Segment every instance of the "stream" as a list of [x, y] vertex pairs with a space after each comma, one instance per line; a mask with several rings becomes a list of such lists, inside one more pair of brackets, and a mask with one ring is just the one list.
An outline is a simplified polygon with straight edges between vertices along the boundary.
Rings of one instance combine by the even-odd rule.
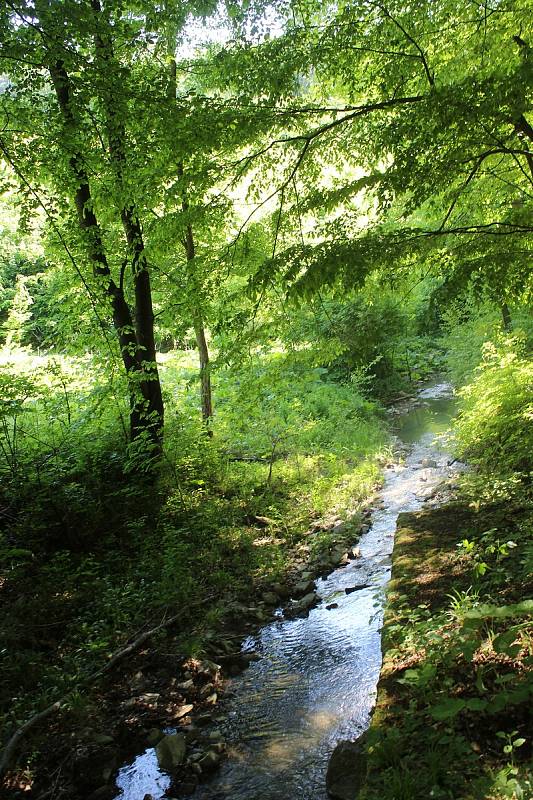
[[[426, 501], [438, 503], [435, 488], [459, 469], [448, 464], [450, 457], [436, 437], [447, 429], [456, 407], [450, 384], [440, 383], [418, 392], [418, 404], [394, 419], [396, 434], [408, 449], [404, 463], [386, 468], [380, 506], [372, 515], [370, 529], [359, 539], [361, 558], [317, 581], [317, 591], [323, 601], [305, 617], [291, 620], [278, 619], [244, 642], [243, 648], [256, 651], [262, 657], [229, 684], [223, 703], [224, 716], [218, 726], [227, 741], [228, 757], [211, 781], [200, 784], [193, 798], [202, 800], [326, 800], [325, 775], [329, 758], [339, 739], [355, 739], [368, 727], [381, 666], [381, 631], [385, 588], [390, 576], [395, 527], [399, 513], [419, 510]], [[171, 779], [159, 770], [154, 749], [149, 749], [131, 764], [119, 770], [117, 800], [143, 800], [146, 793], [158, 800], [162, 799]], [[326, 610], [331, 603], [338, 607]]]

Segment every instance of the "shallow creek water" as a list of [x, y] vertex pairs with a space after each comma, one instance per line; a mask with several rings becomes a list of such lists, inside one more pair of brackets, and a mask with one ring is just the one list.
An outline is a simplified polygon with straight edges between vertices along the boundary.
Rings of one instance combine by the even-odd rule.
[[[381, 665], [381, 630], [385, 587], [389, 579], [395, 527], [399, 512], [416, 511], [435, 492], [435, 488], [458, 468], [449, 466], [449, 456], [435, 438], [446, 430], [455, 407], [450, 385], [439, 384], [419, 391], [420, 404], [396, 418], [396, 434], [409, 447], [404, 464], [387, 468], [381, 497], [382, 505], [372, 514], [371, 527], [360, 539], [361, 558], [317, 581], [317, 591], [323, 601], [305, 618], [273, 621], [242, 646], [257, 651], [262, 657], [230, 683], [222, 705], [223, 719], [218, 725], [227, 741], [229, 756], [211, 782], [200, 785], [193, 798], [202, 800], [326, 800], [325, 775], [329, 756], [340, 739], [354, 739], [368, 727]], [[154, 749], [150, 749], [119, 771], [117, 800], [142, 800], [147, 793], [160, 800], [171, 780], [159, 770]], [[335, 602], [339, 606], [328, 611], [325, 606]], [[348, 594], [344, 590], [355, 586], [362, 587]]]

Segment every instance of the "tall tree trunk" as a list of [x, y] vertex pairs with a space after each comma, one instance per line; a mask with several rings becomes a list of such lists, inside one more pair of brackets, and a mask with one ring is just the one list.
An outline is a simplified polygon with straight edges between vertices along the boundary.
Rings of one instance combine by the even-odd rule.
[[[94, 274], [100, 279], [105, 292], [110, 299], [114, 326], [117, 333], [122, 358], [130, 386], [130, 424], [132, 437], [138, 435], [142, 428], [142, 422], [144, 402], [139, 402], [139, 392], [136, 377], [142, 370], [138, 342], [129, 305], [125, 299], [122, 283], [117, 285], [112, 277], [105, 252], [101, 230], [94, 209], [87, 172], [80, 152], [72, 152], [69, 158], [69, 162], [76, 184], [74, 199], [78, 220], [93, 267]], [[49, 71], [66, 131], [71, 134], [76, 132], [77, 126], [71, 104], [72, 94], [69, 76], [62, 61], [57, 61], [49, 67]]]
[[[212, 393], [210, 375], [210, 364], [209, 353], [202, 316], [198, 306], [193, 311], [193, 323], [198, 351], [199, 351], [202, 417], [204, 422], [208, 429], [213, 415]], [[184, 239], [187, 260], [189, 264], [195, 259], [195, 247], [193, 234], [191, 225], [187, 224], [185, 239]], [[187, 210], [187, 204], [184, 200], [183, 205], [185, 210]]]
[[128, 195], [124, 178], [124, 170], [126, 163], [126, 133], [124, 120], [121, 116], [114, 88], [120, 84], [112, 41], [108, 33], [108, 25], [103, 16], [100, 0], [91, 0], [97, 26], [95, 41], [96, 52], [110, 88], [102, 97], [107, 125], [109, 155], [116, 176], [121, 204], [120, 213], [131, 259], [135, 300], [135, 330], [142, 376], [139, 387], [144, 401], [143, 417], [138, 420], [139, 432], [149, 427], [154, 441], [159, 441], [162, 434], [164, 411], [161, 386], [156, 359], [153, 306], [150, 276], [141, 224], [134, 202]]
[[[200, 362], [200, 385], [202, 418], [210, 436], [212, 432], [209, 427], [213, 416], [213, 406], [210, 373], [210, 361], [209, 352], [202, 315], [198, 305], [193, 311], [193, 324]], [[174, 105], [176, 97], [176, 86], [177, 70], [174, 50], [175, 44], [174, 30], [169, 30], [167, 38], [167, 50], [170, 62], [169, 79], [167, 90], [169, 101]], [[192, 228], [189, 222], [186, 228], [185, 236], [183, 241], [188, 264], [192, 264], [195, 258], [195, 243]], [[182, 202], [182, 210], [187, 213], [189, 206], [185, 193]], [[178, 164], [178, 175], [183, 179], [183, 165]], [[193, 265], [189, 275], [189, 280], [194, 282]]]
[[139, 358], [141, 363], [143, 377], [140, 388], [146, 405], [142, 420], [138, 420], [142, 429], [145, 424], [144, 419], [148, 420], [153, 437], [157, 441], [161, 439], [164, 416], [164, 409], [161, 386], [157, 365], [154, 326], [154, 318], [150, 278], [146, 257], [140, 221], [131, 208], [122, 209], [122, 220], [128, 243], [132, 256], [132, 262], [135, 298], [135, 327]]

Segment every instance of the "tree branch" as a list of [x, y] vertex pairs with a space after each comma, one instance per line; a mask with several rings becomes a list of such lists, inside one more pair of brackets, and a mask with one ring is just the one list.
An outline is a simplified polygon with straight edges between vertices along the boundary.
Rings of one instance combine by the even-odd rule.
[[385, 6], [379, 3], [374, 3], [385, 15], [389, 19], [393, 22], [409, 41], [417, 50], [419, 54], [419, 58], [423, 66], [426, 77], [431, 87], [435, 85], [434, 78], [429, 68], [425, 54], [422, 48], [414, 38], [403, 26], [389, 11]]
[[475, 176], [484, 161], [491, 156], [499, 154], [511, 155], [522, 154], [532, 156], [532, 154], [527, 151], [512, 149], [502, 147], [484, 152], [477, 157], [474, 165], [462, 187], [457, 192], [438, 230], [442, 230], [452, 214], [455, 207], [460, 197], [466, 189]]
[[415, 239], [436, 236], [454, 234], [461, 234], [478, 233], [486, 235], [500, 235], [523, 234], [529, 234], [533, 233], [533, 226], [505, 222], [496, 221], [480, 225], [460, 226], [446, 229], [440, 228], [430, 231], [425, 231], [414, 237]]
[[13, 759], [20, 742], [33, 728], [65, 706], [75, 688], [86, 687], [93, 683], [112, 669], [127, 656], [132, 654], [143, 644], [156, 634], [170, 626], [192, 608], [203, 605], [214, 599], [214, 595], [210, 595], [191, 605], [137, 637], [133, 642], [115, 653], [103, 667], [76, 683], [74, 687], [64, 696], [30, 718], [12, 735], [3, 750], [0, 759], [0, 779], [2, 779], [13, 763]]
[[267, 145], [261, 149], [234, 162], [232, 165], [234, 167], [244, 163], [246, 169], [252, 161], [268, 152], [278, 144], [284, 144], [302, 141], [310, 142], [314, 139], [347, 122], [349, 122], [358, 117], [377, 111], [402, 105], [406, 105], [421, 102], [427, 99], [427, 95], [416, 95], [397, 98], [393, 98], [384, 101], [353, 107], [352, 111], [339, 118], [335, 119], [308, 132], [280, 138], [273, 140]]

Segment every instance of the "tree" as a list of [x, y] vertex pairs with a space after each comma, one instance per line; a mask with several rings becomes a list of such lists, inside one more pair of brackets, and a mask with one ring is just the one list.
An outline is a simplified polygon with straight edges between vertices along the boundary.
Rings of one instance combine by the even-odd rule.
[[[276, 232], [285, 231], [287, 245], [267, 260], [258, 279], [260, 286], [276, 271], [295, 292], [311, 293], [321, 286], [338, 281], [359, 287], [372, 269], [395, 274], [425, 260], [431, 272], [481, 284], [495, 296], [527, 291], [531, 200], [533, 196], [531, 102], [531, 50], [525, 31], [530, 20], [526, 5], [514, 0], [492, 7], [454, 2], [424, 2], [413, 8], [395, 0], [385, 3], [371, 1], [352, 5], [294, 4], [294, 20], [279, 39], [256, 44], [244, 42], [222, 55], [214, 67], [228, 86], [245, 85], [250, 97], [266, 97], [272, 109], [273, 134], [247, 153], [240, 166], [245, 171], [261, 169], [275, 175], [274, 186], [263, 192], [257, 207], [277, 197], [279, 217]], [[298, 88], [308, 83], [305, 98], [298, 98]]]
[[[13, 168], [32, 203], [39, 202], [45, 207], [50, 222], [62, 241], [75, 268], [100, 308], [109, 308], [129, 386], [131, 437], [145, 435], [158, 447], [163, 426], [163, 403], [155, 355], [154, 328], [149, 268], [129, 170], [132, 165], [127, 140], [127, 107], [131, 92], [129, 64], [119, 64], [114, 55], [113, 38], [125, 33], [118, 5], [104, 17], [98, 1], [85, 4], [46, 2], [10, 4], [2, 13], [3, 67], [8, 72], [10, 84], [4, 92], [3, 113], [11, 125], [0, 141], [3, 154]], [[123, 225], [126, 242], [117, 244], [121, 251], [118, 275], [112, 273], [118, 256], [106, 228], [118, 219]], [[72, 226], [65, 230], [62, 207], [66, 196], [75, 209], [79, 234], [73, 239]], [[92, 276], [88, 275], [72, 249], [81, 247], [92, 268]], [[125, 284], [128, 263], [131, 269], [133, 288], [131, 302]], [[102, 209], [106, 193], [113, 205], [111, 215]], [[105, 135], [100, 134], [97, 117], [104, 118]]]

